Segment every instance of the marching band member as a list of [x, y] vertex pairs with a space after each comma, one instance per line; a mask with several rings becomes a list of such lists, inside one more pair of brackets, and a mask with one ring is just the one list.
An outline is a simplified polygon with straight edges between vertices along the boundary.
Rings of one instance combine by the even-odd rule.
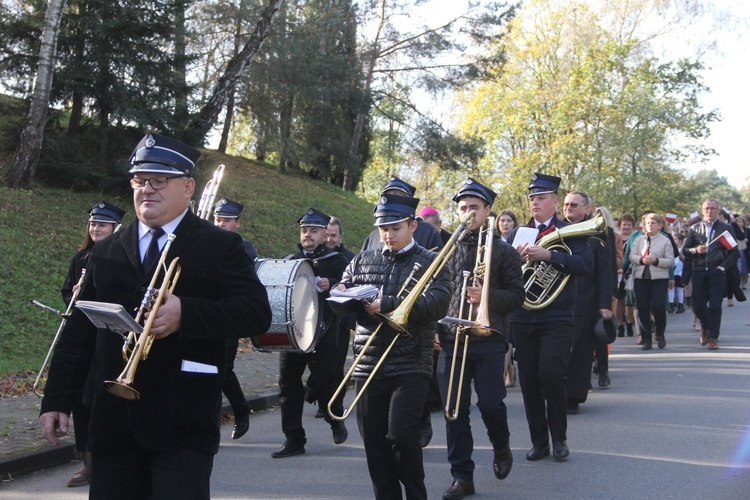
[[[402, 498], [402, 484], [407, 499], [426, 499], [420, 428], [433, 369], [432, 356], [436, 321], [445, 315], [450, 294], [450, 275], [442, 269], [418, 299], [409, 315], [407, 327], [410, 335], [401, 335], [357, 404], [357, 423], [364, 443], [369, 471], [376, 499]], [[374, 313], [386, 314], [395, 310], [405, 297], [398, 294], [417, 263], [426, 271], [436, 254], [415, 243], [413, 235], [417, 228], [415, 212], [419, 199], [385, 194], [374, 210], [375, 225], [384, 243], [383, 248], [363, 252], [353, 258], [337, 288], [341, 290], [357, 285], [373, 285], [381, 287], [381, 295], [371, 303], [353, 302], [332, 305], [340, 315], [356, 311], [357, 319], [354, 353], [358, 356], [369, 338], [381, 323]], [[386, 348], [393, 342], [396, 331], [383, 324], [354, 373], [358, 393]]]
[[[282, 458], [305, 453], [306, 436], [302, 421], [304, 402], [314, 403], [318, 401], [328, 402], [336, 389], [336, 383], [342, 375], [337, 376], [336, 357], [338, 342], [338, 320], [325, 300], [332, 286], [339, 282], [348, 262], [343, 255], [327, 247], [326, 242], [326, 231], [331, 217], [314, 208], [310, 208], [298, 221], [300, 232], [299, 252], [289, 258], [294, 259], [311, 259], [316, 276], [316, 286], [320, 296], [322, 324], [323, 331], [313, 353], [283, 351], [280, 355], [279, 402], [281, 410], [282, 430], [286, 439], [281, 448], [270, 455], [274, 458]], [[330, 424], [335, 444], [343, 444], [348, 437], [348, 432], [343, 422], [333, 420], [329, 415], [325, 415], [326, 421]], [[302, 384], [302, 377], [307, 367], [311, 370], [306, 386]]]
[[[121, 223], [125, 210], [103, 200], [91, 208], [83, 242], [71, 262], [68, 273], [61, 290], [65, 304], [69, 305], [76, 290], [77, 285], [85, 268], [94, 245], [114, 232]], [[88, 376], [85, 389], [79, 392], [73, 407], [76, 450], [82, 454], [84, 465], [68, 480], [67, 487], [74, 487], [81, 486], [90, 483], [91, 452], [86, 450], [86, 446], [88, 439], [88, 428], [90, 420], [90, 411], [93, 380]]]
[[[526, 454], [526, 459], [531, 461], [540, 460], [550, 454], [549, 438], [552, 438], [554, 459], [565, 460], [570, 454], [566, 443], [567, 417], [566, 363], [570, 350], [575, 320], [575, 280], [570, 279], [557, 297], [547, 306], [538, 310], [521, 309], [511, 314], [510, 320], [527, 420], [533, 448]], [[523, 261], [548, 263], [556, 270], [573, 276], [588, 275], [593, 272], [593, 257], [585, 238], [565, 240], [572, 253], [552, 251], [538, 245], [514, 244], [514, 240], [518, 232], [518, 227], [511, 232], [510, 241], [516, 248]], [[557, 192], [560, 182], [559, 177], [535, 173], [529, 186], [529, 203], [532, 219], [527, 226], [538, 229], [536, 241], [559, 228], [569, 225], [555, 216], [558, 202]]]
[[[494, 451], [493, 470], [497, 479], [505, 479], [512, 469], [513, 457], [509, 442], [509, 432], [505, 402], [504, 364], [507, 347], [507, 314], [521, 307], [523, 300], [523, 287], [520, 258], [512, 247], [502, 241], [500, 234], [495, 233], [492, 243], [491, 268], [488, 273], [490, 325], [499, 335], [484, 338], [470, 337], [466, 359], [462, 359], [463, 339], [459, 338], [459, 349], [456, 364], [466, 363], [458, 414], [455, 420], [446, 419], [447, 448], [453, 482], [442, 498], [448, 500], [460, 499], [475, 492], [473, 480], [475, 465], [472, 459], [473, 443], [469, 413], [472, 379], [478, 399], [478, 407]], [[471, 304], [475, 309], [479, 306], [483, 287], [483, 282], [474, 283], [466, 288], [466, 296], [462, 295], [463, 271], [474, 271], [477, 255], [479, 234], [490, 213], [496, 193], [470, 177], [453, 198], [462, 217], [474, 210], [476, 216], [467, 236], [461, 241], [448, 263], [453, 282], [453, 290], [449, 310], [449, 316], [458, 317], [463, 302], [465, 311]], [[438, 364], [438, 377], [443, 401], [448, 405], [447, 396], [457, 327], [439, 324], [438, 331], [442, 350]], [[453, 383], [457, 385], [460, 377], [456, 376]], [[454, 386], [451, 394], [456, 395], [458, 391]]]
[[78, 308], [67, 321], [53, 356], [40, 414], [43, 435], [55, 445], [68, 432], [70, 411], [77, 393], [82, 388], [92, 360], [96, 358], [95, 391], [92, 408], [89, 445], [92, 455], [90, 499], [175, 498], [210, 499], [210, 476], [220, 439], [221, 388], [226, 366], [226, 339], [260, 334], [268, 330], [272, 315], [265, 288], [259, 281], [239, 237], [195, 216], [188, 208], [196, 184], [192, 176], [199, 151], [177, 141], [150, 132], [142, 139], [131, 156], [130, 180], [137, 220], [94, 246], [80, 299], [120, 304], [130, 312], [140, 303], [153, 275], [159, 271], [157, 264], [170, 232], [176, 236], [167, 257], [180, 257], [182, 272], [173, 294], [166, 292], [148, 333], [155, 338], [147, 361], [142, 362], [132, 385], [140, 394], [140, 400], [124, 399], [104, 390], [103, 381], [116, 379], [123, 366], [122, 338], [107, 329], [97, 329]]

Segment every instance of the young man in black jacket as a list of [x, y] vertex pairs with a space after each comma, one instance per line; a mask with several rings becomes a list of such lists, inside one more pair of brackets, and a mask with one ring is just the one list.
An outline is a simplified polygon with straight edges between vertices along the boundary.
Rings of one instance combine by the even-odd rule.
[[338, 314], [357, 313], [357, 321], [354, 352], [358, 356], [371, 335], [376, 335], [354, 372], [358, 393], [389, 345], [395, 343], [357, 405], [357, 421], [364, 444], [375, 496], [379, 499], [402, 498], [401, 484], [408, 499], [427, 499], [419, 431], [433, 369], [432, 356], [436, 320], [445, 316], [450, 294], [450, 277], [445, 270], [436, 273], [432, 282], [417, 299], [408, 316], [407, 334], [400, 334], [386, 324], [378, 329], [383, 322], [376, 314], [387, 315], [399, 307], [415, 284], [413, 280], [408, 283], [404, 293], [398, 294], [418, 263], [420, 267], [413, 277], [418, 280], [431, 278], [423, 275], [437, 255], [416, 243], [413, 238], [417, 225], [414, 214], [419, 199], [383, 194], [375, 210], [375, 224], [384, 243], [384, 248], [362, 252], [353, 258], [338, 286], [340, 290], [359, 285], [373, 285], [382, 288], [377, 300], [367, 303], [351, 301], [344, 304], [332, 304]]
[[[492, 241], [491, 268], [485, 272], [484, 282], [471, 280], [463, 296], [463, 271], [474, 272], [481, 230], [489, 217], [496, 193], [470, 177], [454, 197], [459, 213], [463, 219], [470, 211], [476, 211], [476, 216], [467, 236], [459, 243], [448, 264], [453, 279], [453, 288], [449, 310], [449, 316], [458, 317], [464, 303], [462, 319], [475, 320], [467, 316], [469, 309], [476, 313], [480, 305], [484, 285], [489, 287], [488, 299], [489, 327], [497, 333], [487, 337], [470, 336], [466, 358], [462, 359], [465, 332], [453, 325], [437, 325], [442, 350], [438, 364], [438, 378], [444, 403], [454, 409], [457, 403], [460, 408], [454, 420], [446, 419], [447, 447], [453, 482], [442, 498], [449, 500], [459, 499], [474, 493], [473, 473], [475, 465], [472, 459], [473, 445], [470, 417], [472, 378], [478, 401], [477, 405], [494, 451], [493, 470], [497, 479], [505, 479], [512, 468], [513, 458], [510, 446], [506, 407], [504, 401], [506, 390], [504, 383], [504, 361], [508, 346], [507, 314], [520, 308], [523, 302], [523, 286], [520, 257], [496, 232]], [[459, 340], [451, 402], [446, 400], [457, 333]], [[462, 364], [466, 364], [460, 402], [454, 403], [458, 391], [459, 371]]]

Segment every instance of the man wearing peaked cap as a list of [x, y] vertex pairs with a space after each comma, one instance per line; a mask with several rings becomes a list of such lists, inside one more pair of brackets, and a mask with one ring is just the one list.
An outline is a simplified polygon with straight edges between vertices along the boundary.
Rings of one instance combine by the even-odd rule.
[[[566, 443], [567, 427], [567, 413], [566, 360], [570, 351], [575, 321], [576, 288], [574, 279], [569, 279], [556, 298], [538, 309], [521, 309], [511, 314], [510, 325], [515, 347], [521, 386], [532, 444], [532, 448], [526, 455], [526, 460], [535, 461], [550, 455], [550, 436], [552, 441], [552, 454], [556, 460], [565, 460], [570, 453]], [[538, 266], [551, 266], [555, 271], [574, 276], [586, 276], [594, 272], [594, 257], [585, 238], [565, 240], [572, 253], [550, 250], [540, 244], [514, 244], [522, 260]], [[526, 227], [537, 229], [536, 243], [545, 235], [570, 224], [556, 217], [558, 201], [557, 192], [560, 182], [558, 177], [535, 173], [529, 185], [528, 199], [532, 218]], [[518, 227], [510, 233], [509, 242], [513, 245], [518, 231]], [[544, 285], [533, 285], [538, 288]]]
[[[437, 229], [432, 225], [421, 220], [417, 220], [417, 228], [414, 234], [414, 240], [426, 249], [437, 250], [443, 248], [443, 242]], [[405, 197], [413, 197], [416, 192], [416, 188], [398, 177], [392, 176], [382, 191], [381, 195], [393, 195]], [[380, 235], [377, 229], [374, 229], [364, 242], [361, 251], [382, 248], [383, 243], [380, 239]]]
[[[239, 343], [238, 339], [228, 339], [227, 344], [227, 368], [222, 390], [232, 408], [234, 420], [232, 439], [240, 439], [249, 429], [249, 416], [252, 411], [233, 368]], [[231, 232], [237, 232], [240, 226], [240, 216], [244, 207], [241, 203], [225, 198], [214, 204], [214, 225]], [[255, 262], [259, 256], [252, 242], [243, 238], [243, 244], [249, 257]]]
[[[97, 329], [78, 308], [68, 318], [52, 360], [40, 414], [43, 435], [55, 445], [68, 432], [70, 411], [78, 391], [84, 384], [93, 359], [97, 360], [88, 444], [92, 457], [89, 499], [134, 498], [210, 498], [210, 478], [220, 438], [221, 387], [226, 373], [228, 340], [260, 334], [267, 331], [273, 318], [265, 287], [259, 281], [239, 235], [221, 229], [193, 214], [188, 208], [196, 183], [191, 176], [198, 152], [188, 146], [156, 134], [147, 134], [131, 156], [130, 184], [137, 218], [126, 227], [97, 243], [92, 250], [80, 299], [118, 304], [128, 311], [138, 309], [149, 287], [164, 289], [158, 311], [149, 317], [149, 333], [154, 340], [147, 361], [142, 361], [131, 384], [117, 381], [124, 367], [121, 338], [106, 329]], [[163, 255], [166, 264], [178, 258], [182, 271], [171, 292], [164, 286], [164, 269], [157, 264]]]
[[[520, 259], [512, 247], [502, 241], [501, 234], [494, 232], [491, 257], [485, 251], [484, 262], [491, 262], [483, 276], [472, 276], [464, 289], [464, 272], [474, 273], [480, 241], [483, 248], [489, 248], [488, 231], [482, 228], [494, 228], [495, 220], [490, 214], [496, 193], [470, 176], [453, 198], [457, 205], [459, 214], [462, 220], [471, 212], [475, 212], [474, 222], [469, 226], [469, 232], [457, 245], [447, 265], [453, 279], [453, 289], [448, 316], [474, 321], [484, 296], [487, 302], [489, 329], [480, 336], [474, 330], [451, 324], [439, 324], [437, 330], [442, 348], [438, 364], [437, 374], [443, 401], [451, 413], [458, 408], [455, 420], [446, 419], [448, 460], [451, 466], [452, 483], [442, 496], [447, 500], [456, 500], [475, 493], [474, 478], [475, 464], [472, 457], [474, 445], [470, 419], [472, 384], [477, 396], [477, 403], [493, 452], [493, 474], [499, 480], [505, 479], [511, 471], [513, 462], [505, 402], [506, 390], [504, 383], [505, 355], [508, 347], [507, 314], [521, 307], [523, 300], [523, 287]], [[457, 356], [456, 369], [462, 366], [466, 375], [463, 379], [461, 390], [457, 387], [459, 380], [455, 377], [449, 391], [454, 352]], [[466, 356], [463, 360], [465, 338], [468, 342]], [[447, 392], [451, 392], [451, 401], [447, 401]], [[460, 401], [455, 401], [460, 391]]]
[[[326, 246], [326, 232], [331, 217], [316, 208], [311, 208], [298, 219], [300, 239], [299, 252], [291, 255], [289, 259], [310, 259], [316, 278], [316, 288], [319, 294], [320, 313], [318, 319], [322, 332], [313, 352], [309, 353], [290, 351], [281, 351], [280, 358], [279, 398], [281, 411], [281, 427], [286, 439], [281, 448], [270, 455], [274, 458], [282, 458], [305, 453], [306, 433], [302, 423], [302, 418], [305, 401], [312, 403], [317, 402], [325, 407], [331, 399], [342, 376], [341, 370], [337, 370], [338, 322], [326, 299], [332, 287], [339, 282], [348, 261], [343, 255]], [[348, 437], [348, 432], [343, 422], [337, 421], [325, 413], [324, 417], [331, 427], [334, 444], [343, 444]], [[341, 399], [332, 406], [338, 415], [343, 411]], [[310, 368], [310, 375], [305, 386], [302, 380], [306, 368]]]
[[[382, 288], [378, 298], [370, 302], [351, 301], [344, 304], [331, 303], [339, 315], [356, 314], [357, 323], [353, 349], [356, 356], [360, 354], [368, 340], [372, 342], [353, 374], [359, 394], [378, 362], [382, 364], [359, 400], [357, 407], [357, 422], [363, 441], [375, 498], [380, 499], [402, 498], [427, 499], [421, 440], [421, 429], [433, 367], [434, 331], [436, 320], [444, 316], [450, 293], [450, 281], [447, 271], [436, 272], [433, 280], [410, 310], [407, 335], [400, 335], [386, 324], [375, 334], [382, 321], [375, 315], [392, 313], [407, 297], [399, 292], [414, 271], [413, 279], [426, 278], [423, 274], [430, 266], [436, 255], [415, 242], [413, 235], [416, 230], [415, 210], [419, 199], [387, 193], [381, 196], [373, 212], [375, 225], [385, 247], [362, 252], [353, 258], [337, 288], [342, 291], [354, 286], [373, 285]], [[381, 354], [392, 344], [388, 355]]]

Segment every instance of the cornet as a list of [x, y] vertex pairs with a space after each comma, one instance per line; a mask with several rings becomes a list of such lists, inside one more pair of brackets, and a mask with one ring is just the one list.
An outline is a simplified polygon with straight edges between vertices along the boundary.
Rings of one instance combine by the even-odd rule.
[[[391, 350], [402, 335], [410, 336], [406, 328], [409, 315], [417, 300], [437, 276], [449, 260], [458, 244], [465, 236], [474, 220], [476, 213], [471, 210], [461, 222], [441, 251], [431, 263], [398, 307], [389, 314], [377, 314], [381, 322], [370, 336], [348, 371], [334, 394], [329, 401], [327, 407], [329, 415], [335, 420], [343, 421], [348, 417], [382, 365]], [[332, 407], [336, 399], [348, 383], [357, 367], [384, 324], [396, 331], [394, 338], [382, 355], [347, 409], [339, 416], [333, 413]], [[399, 296], [404, 293], [409, 284], [414, 281], [414, 277], [421, 267], [417, 263], [399, 292]]]
[[164, 299], [165, 293], [173, 291], [179, 277], [181, 270], [178, 257], [173, 259], [165, 273], [161, 286], [157, 294], [156, 284], [162, 269], [164, 269], [167, 254], [172, 242], [175, 238], [175, 234], [169, 234], [167, 243], [162, 251], [158, 264], [140, 307], [136, 317], [136, 322], [140, 322], [147, 311], [151, 312], [134, 346], [130, 350], [129, 347], [135, 337], [135, 332], [130, 332], [125, 340], [123, 348], [123, 355], [126, 360], [126, 366], [116, 380], [103, 382], [106, 390], [122, 398], [132, 400], [140, 399], [140, 394], [133, 386], [135, 372], [140, 361], [148, 357], [154, 338], [150, 332], [159, 309]]
[[82, 289], [84, 280], [86, 273], [86, 269], [83, 268], [72, 297], [65, 312], [61, 313], [37, 301], [33, 301], [36, 305], [52, 311], [61, 316], [62, 320], [54, 337], [51, 345], [46, 356], [33, 385], [33, 392], [39, 397], [43, 397], [43, 392], [39, 388], [40, 380], [50, 360], [60, 336], [61, 333]]

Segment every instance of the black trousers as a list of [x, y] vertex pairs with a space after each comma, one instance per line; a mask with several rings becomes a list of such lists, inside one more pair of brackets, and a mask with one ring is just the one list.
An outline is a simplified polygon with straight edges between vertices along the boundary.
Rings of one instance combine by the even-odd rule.
[[[323, 335], [314, 352], [306, 353], [291, 351], [282, 352], [280, 356], [279, 403], [281, 410], [282, 430], [288, 440], [293, 440], [304, 444], [306, 440], [305, 431], [302, 424], [302, 417], [305, 401], [312, 403], [320, 401], [326, 406], [335, 392], [337, 386], [336, 381], [341, 379], [341, 373], [337, 374], [337, 330], [335, 322], [333, 327]], [[343, 413], [340, 401], [333, 405], [334, 412], [339, 415]], [[305, 369], [309, 367], [310, 373], [306, 386], [302, 380]], [[326, 413], [325, 418], [327, 422], [332, 423], [330, 416]]]
[[89, 495], [89, 500], [129, 500], [136, 499], [159, 500], [185, 499], [194, 500], [210, 500], [210, 479], [212, 471], [214, 454], [206, 451], [188, 450], [157, 451], [144, 449], [131, 440], [127, 448], [123, 450], [92, 453], [92, 471]]
[[[401, 484], [403, 485], [407, 499], [426, 499], [427, 495], [424, 478], [423, 458], [419, 432], [422, 413], [426, 402], [430, 379], [420, 374], [411, 373], [403, 375], [373, 380], [357, 404], [357, 422], [364, 444], [369, 471], [376, 499], [390, 500], [402, 498]], [[365, 381], [357, 380], [356, 387], [358, 392]]]
[[567, 388], [566, 384], [567, 360], [572, 340], [573, 324], [547, 322], [533, 324], [511, 323], [520, 382], [532, 444], [536, 446], [543, 446], [549, 443], [549, 436], [554, 441], [566, 441], [567, 421]]
[[227, 367], [226, 374], [222, 389], [223, 393], [227, 398], [232, 408], [235, 419], [241, 418], [249, 414], [251, 410], [250, 406], [243, 392], [238, 379], [233, 369], [239, 341], [236, 339], [231, 339], [227, 341]]
[[567, 364], [567, 397], [569, 401], [576, 403], [582, 403], [586, 401], [591, 380], [591, 373], [596, 345], [596, 337], [594, 330], [597, 318], [581, 316], [576, 316], [576, 322], [573, 330], [572, 345]]
[[708, 328], [709, 338], [718, 339], [720, 332], [722, 313], [722, 303], [726, 288], [726, 273], [716, 268], [705, 271], [699, 270], [694, 270], [692, 275], [694, 312], [701, 322], [702, 326]]

